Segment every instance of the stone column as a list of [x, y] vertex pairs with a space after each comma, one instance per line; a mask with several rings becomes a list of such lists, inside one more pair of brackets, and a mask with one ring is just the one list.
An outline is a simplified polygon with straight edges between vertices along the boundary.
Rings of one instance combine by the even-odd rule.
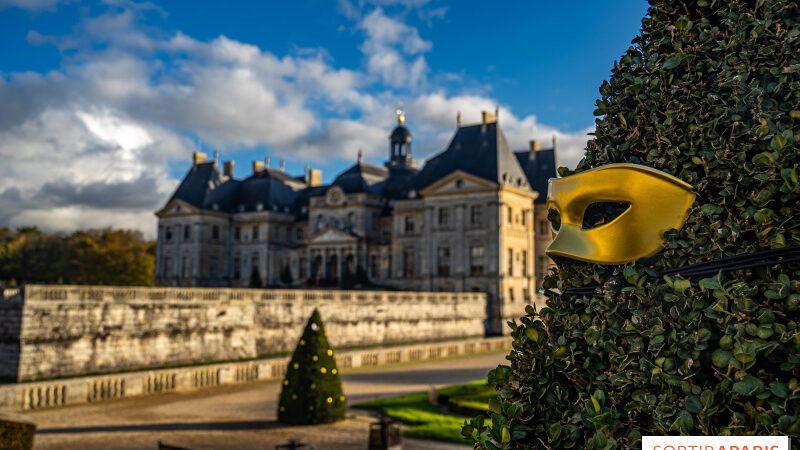
[[451, 247], [452, 256], [451, 263], [452, 268], [455, 269], [451, 276], [456, 278], [456, 291], [465, 291], [464, 280], [466, 273], [465, 265], [468, 264], [468, 253], [469, 249], [467, 248], [465, 232], [465, 204], [462, 203], [455, 206], [454, 217], [456, 221], [456, 239], [454, 248]]
[[306, 272], [307, 278], [313, 278], [312, 269], [315, 256], [312, 251], [305, 251], [301, 251], [301, 255], [304, 252], [305, 252], [307, 258], [306, 263], [307, 267], [306, 268]]
[[423, 277], [425, 285], [425, 289], [429, 290], [433, 290], [433, 277], [436, 276], [435, 270], [436, 264], [436, 250], [434, 244], [434, 221], [435, 209], [433, 205], [428, 205], [423, 208], [423, 214], [422, 237], [421, 241], [422, 245], [422, 258], [420, 272]]
[[193, 223], [193, 242], [194, 246], [193, 253], [193, 259], [192, 276], [193, 278], [192, 285], [195, 286], [199, 285], [202, 280], [201, 259], [202, 237], [203, 223]]
[[[164, 236], [163, 229], [160, 225], [157, 229], [156, 254], [155, 261], [155, 272], [154, 277], [156, 282], [157, 282], [163, 279], [163, 250]], [[158, 283], [155, 284], [158, 286]]]
[[342, 256], [342, 251], [341, 247], [336, 246], [336, 256], [337, 254], [336, 263], [336, 267], [335, 269], [336, 273], [336, 277], [340, 280], [341, 280], [342, 274], [342, 267], [343, 263]]

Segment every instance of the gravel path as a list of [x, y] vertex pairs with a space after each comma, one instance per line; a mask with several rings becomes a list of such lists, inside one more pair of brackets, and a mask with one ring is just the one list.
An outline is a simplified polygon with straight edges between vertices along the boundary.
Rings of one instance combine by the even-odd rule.
[[[368, 426], [373, 419], [362, 414], [349, 414], [347, 421], [334, 424], [302, 427], [288, 427], [276, 422], [277, 399], [280, 389], [279, 381], [264, 381], [240, 386], [227, 386], [183, 394], [176, 393], [29, 412], [38, 425], [35, 449], [157, 449], [158, 440], [170, 445], [194, 450], [231, 448], [244, 449], [270, 449], [294, 437], [319, 449], [363, 449], [367, 447]], [[492, 353], [477, 356], [367, 370], [346, 371], [342, 376], [344, 390], [350, 404], [380, 398], [425, 390], [432, 384], [437, 387], [485, 378], [487, 371], [504, 361], [504, 353]], [[424, 441], [406, 440], [404, 449], [446, 449], [463, 447]]]

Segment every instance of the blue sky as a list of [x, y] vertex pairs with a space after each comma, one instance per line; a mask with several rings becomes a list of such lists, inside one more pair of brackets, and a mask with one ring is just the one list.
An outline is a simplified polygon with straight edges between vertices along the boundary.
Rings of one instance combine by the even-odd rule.
[[162, 204], [190, 164], [191, 151], [219, 149], [223, 158], [236, 160], [236, 176], [248, 176], [250, 162], [269, 154], [274, 162], [285, 157], [288, 171], [300, 174], [305, 164], [323, 169], [326, 181], [353, 162], [360, 148], [368, 161], [380, 164], [385, 158], [396, 107], [403, 105], [414, 140], [414, 154], [420, 161], [443, 149], [454, 130], [456, 111], [462, 110], [466, 122], [477, 121], [481, 110], [501, 106], [500, 122], [513, 147], [524, 148], [530, 138], [548, 141], [556, 134], [561, 164], [574, 166], [593, 126], [592, 110], [598, 87], [637, 32], [648, 5], [643, 1], [587, 2], [498, 2], [414, 0], [300, 0], [291, 2], [127, 1], [0, 0], [0, 105], [0, 154], [8, 163], [0, 171], [0, 226], [37, 224], [45, 228], [62, 229], [109, 225], [141, 229], [150, 235], [154, 222], [152, 211]]

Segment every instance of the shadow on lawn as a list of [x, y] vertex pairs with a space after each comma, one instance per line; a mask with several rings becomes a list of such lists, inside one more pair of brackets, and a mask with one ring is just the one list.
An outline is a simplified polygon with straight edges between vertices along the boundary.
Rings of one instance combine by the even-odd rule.
[[479, 379], [486, 379], [488, 372], [495, 367], [490, 368], [483, 368], [435, 369], [423, 370], [425, 369], [416, 369], [404, 375], [399, 373], [394, 373], [391, 380], [381, 376], [381, 372], [351, 373], [342, 374], [342, 381], [359, 382], [365, 382], [378, 381], [383, 384], [409, 384], [409, 382], [426, 385], [433, 384], [438, 384], [449, 385]]

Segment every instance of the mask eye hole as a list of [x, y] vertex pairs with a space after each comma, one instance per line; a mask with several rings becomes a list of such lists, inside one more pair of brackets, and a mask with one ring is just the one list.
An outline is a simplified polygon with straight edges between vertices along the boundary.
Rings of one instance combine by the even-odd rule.
[[593, 229], [609, 223], [618, 217], [630, 207], [630, 203], [626, 202], [596, 202], [591, 204], [585, 209], [582, 224], [582, 229]]
[[553, 230], [557, 232], [560, 228], [561, 223], [561, 219], [560, 215], [558, 211], [554, 209], [549, 209], [548, 212], [547, 219], [550, 223]]

